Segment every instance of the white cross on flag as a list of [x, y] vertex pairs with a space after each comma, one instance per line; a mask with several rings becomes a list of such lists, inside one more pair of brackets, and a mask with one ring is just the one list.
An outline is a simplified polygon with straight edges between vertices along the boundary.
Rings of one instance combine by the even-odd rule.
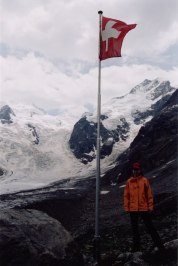
[[109, 18], [103, 17], [102, 18], [101, 32], [100, 43], [100, 52], [99, 59], [102, 60], [113, 57], [121, 57], [121, 49], [123, 40], [125, 36], [128, 32], [136, 27], [136, 24], [132, 24], [128, 25], [125, 23], [121, 21]]

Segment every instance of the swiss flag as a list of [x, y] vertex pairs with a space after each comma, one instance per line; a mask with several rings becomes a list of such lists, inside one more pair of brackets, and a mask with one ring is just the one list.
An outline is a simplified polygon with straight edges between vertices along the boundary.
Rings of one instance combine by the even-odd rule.
[[121, 21], [114, 19], [103, 17], [102, 18], [101, 32], [100, 41], [100, 53], [99, 58], [100, 60], [104, 60], [108, 58], [117, 57], [121, 57], [121, 49], [123, 40], [125, 36], [128, 32], [136, 27], [136, 24], [132, 24], [128, 25], [125, 23]]

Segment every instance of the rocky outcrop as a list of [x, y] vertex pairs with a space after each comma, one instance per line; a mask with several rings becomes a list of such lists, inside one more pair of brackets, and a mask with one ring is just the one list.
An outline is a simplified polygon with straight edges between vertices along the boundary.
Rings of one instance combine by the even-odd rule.
[[0, 117], [1, 123], [5, 124], [9, 124], [14, 122], [13, 121], [11, 117], [11, 115], [15, 116], [15, 115], [12, 109], [7, 105], [3, 106], [0, 110]]
[[32, 134], [32, 136], [34, 140], [33, 139], [34, 144], [39, 144], [39, 136], [36, 129], [33, 125], [29, 124], [28, 123], [28, 127], [29, 127]]
[[169, 81], [164, 81], [166, 82], [163, 82], [155, 89], [153, 93], [152, 92], [150, 98], [153, 100], [157, 99], [158, 97], [166, 95], [169, 91], [170, 93], [174, 91], [174, 90], [173, 86], [172, 88]]
[[1, 211], [0, 222], [1, 229], [0, 232], [0, 263], [4, 266], [29, 266], [33, 265], [36, 266], [63, 265], [78, 266], [83, 265], [82, 257], [77, 247], [68, 231], [61, 225], [61, 223], [40, 211], [27, 209], [27, 210], [6, 209]]
[[[85, 164], [91, 161], [95, 158], [96, 154], [95, 152], [96, 150], [97, 128], [97, 123], [88, 121], [86, 117], [82, 117], [75, 125], [69, 141], [70, 147], [73, 152], [77, 158], [81, 160], [81, 162], [85, 163]], [[101, 140], [101, 159], [111, 154], [114, 143], [119, 141], [120, 140], [126, 141], [124, 140], [126, 140], [128, 136], [127, 134], [130, 128], [128, 123], [125, 118], [121, 117], [115, 130], [109, 130], [105, 128], [102, 122], [101, 122], [100, 126]], [[102, 114], [101, 119], [102, 120], [108, 119], [107, 118], [107, 116], [103, 115]]]
[[134, 119], [134, 123], [138, 125], [138, 124], [142, 124], [145, 123], [146, 119], [150, 117], [150, 116], [153, 117], [159, 115], [160, 111], [162, 110], [164, 106], [171, 97], [171, 95], [167, 95], [163, 97], [155, 103], [151, 105], [151, 106], [148, 110], [144, 111], [136, 110], [133, 112], [132, 111], [132, 115]]
[[1, 167], [0, 169], [0, 175], [1, 177], [4, 173], [3, 169]]
[[91, 123], [85, 118], [87, 117], [82, 117], [74, 126], [73, 131], [70, 138], [69, 143], [71, 149], [74, 153], [76, 157], [76, 158], [81, 159], [81, 160], [84, 164], [85, 161], [92, 161], [95, 155], [94, 154], [94, 150], [96, 146], [96, 133], [97, 135], [96, 123]]

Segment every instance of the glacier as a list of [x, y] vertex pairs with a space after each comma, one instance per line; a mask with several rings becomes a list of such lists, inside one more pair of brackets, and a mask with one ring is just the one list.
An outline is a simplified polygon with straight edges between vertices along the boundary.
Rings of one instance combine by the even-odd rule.
[[[73, 127], [76, 122], [73, 118], [63, 118], [60, 116], [49, 115], [46, 111], [33, 105], [4, 103], [0, 102], [0, 106], [9, 105], [12, 111], [10, 114], [11, 123], [0, 122], [0, 151], [0, 168], [2, 172], [0, 176], [0, 194], [4, 194], [31, 189], [35, 189], [40, 187], [44, 187], [53, 182], [65, 179], [75, 180], [77, 178], [83, 178], [95, 175], [96, 167], [96, 161], [94, 160], [85, 165], [80, 160], [76, 158], [69, 146], [69, 141]], [[153, 116], [149, 115], [144, 119], [139, 120], [139, 123], [135, 123], [135, 118], [138, 114], [149, 111], [154, 104], [161, 100], [163, 96], [170, 95], [176, 88], [171, 87], [169, 81], [165, 81], [160, 79], [156, 79], [152, 81], [146, 80], [135, 87], [127, 94], [121, 97], [112, 98], [102, 105], [101, 112], [106, 118], [102, 122], [104, 126], [107, 130], [115, 130], [119, 124], [120, 119], [125, 118], [131, 127], [127, 138], [123, 140], [114, 143], [112, 153], [101, 160], [101, 176], [107, 170], [113, 167], [117, 156], [123, 152], [130, 144], [137, 135], [139, 130], [146, 122], [150, 120]], [[90, 124], [96, 123], [96, 114], [86, 113], [85, 115]], [[111, 137], [108, 141], [111, 141]]]

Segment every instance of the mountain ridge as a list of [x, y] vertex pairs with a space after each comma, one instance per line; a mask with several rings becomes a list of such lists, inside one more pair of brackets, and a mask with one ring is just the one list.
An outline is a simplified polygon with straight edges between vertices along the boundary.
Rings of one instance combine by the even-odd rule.
[[[113, 98], [102, 106], [101, 123], [101, 158], [104, 158], [112, 153], [114, 145], [118, 145], [119, 142], [126, 148], [132, 141], [138, 132], [140, 127], [161, 111], [162, 107], [171, 96], [171, 94], [177, 89], [170, 86], [170, 81], [164, 81], [157, 79], [153, 80], [145, 80], [141, 83], [133, 88], [129, 93], [122, 97]], [[82, 163], [86, 164], [96, 158], [96, 132], [97, 122], [96, 115], [87, 114], [75, 124], [69, 141], [70, 147], [77, 158], [81, 160]], [[120, 152], [123, 152], [123, 148]]]
[[[72, 133], [66, 121], [61, 121], [58, 116], [51, 116], [35, 106], [29, 106], [20, 105], [9, 107], [8, 120], [11, 123], [3, 123], [5, 117], [0, 117], [0, 127], [1, 131], [0, 146], [2, 152], [0, 158], [0, 172], [1, 194], [31, 188], [41, 187], [58, 180], [81, 178], [94, 175], [96, 170], [95, 158], [96, 154], [96, 115], [89, 113], [83, 114], [77, 125], [75, 134], [78, 137], [73, 139], [73, 146], [71, 146], [71, 141]], [[158, 115], [164, 106], [168, 101], [173, 101], [170, 97], [176, 88], [171, 87], [169, 82], [163, 82], [159, 80], [150, 81], [146, 80], [141, 83], [148, 87], [157, 84], [158, 86], [141, 93], [130, 93], [125, 96], [111, 99], [102, 106], [102, 112], [101, 119], [102, 123], [101, 130], [101, 138], [102, 142], [101, 149], [101, 172], [103, 175], [106, 171], [114, 166], [119, 155], [123, 153], [130, 145], [139, 132], [140, 128], [154, 117]], [[157, 94], [156, 99], [152, 100], [146, 96], [155, 89], [159, 87], [163, 88], [163, 84], [166, 84], [165, 92], [162, 97]], [[176, 99], [173, 103], [176, 104]]]

